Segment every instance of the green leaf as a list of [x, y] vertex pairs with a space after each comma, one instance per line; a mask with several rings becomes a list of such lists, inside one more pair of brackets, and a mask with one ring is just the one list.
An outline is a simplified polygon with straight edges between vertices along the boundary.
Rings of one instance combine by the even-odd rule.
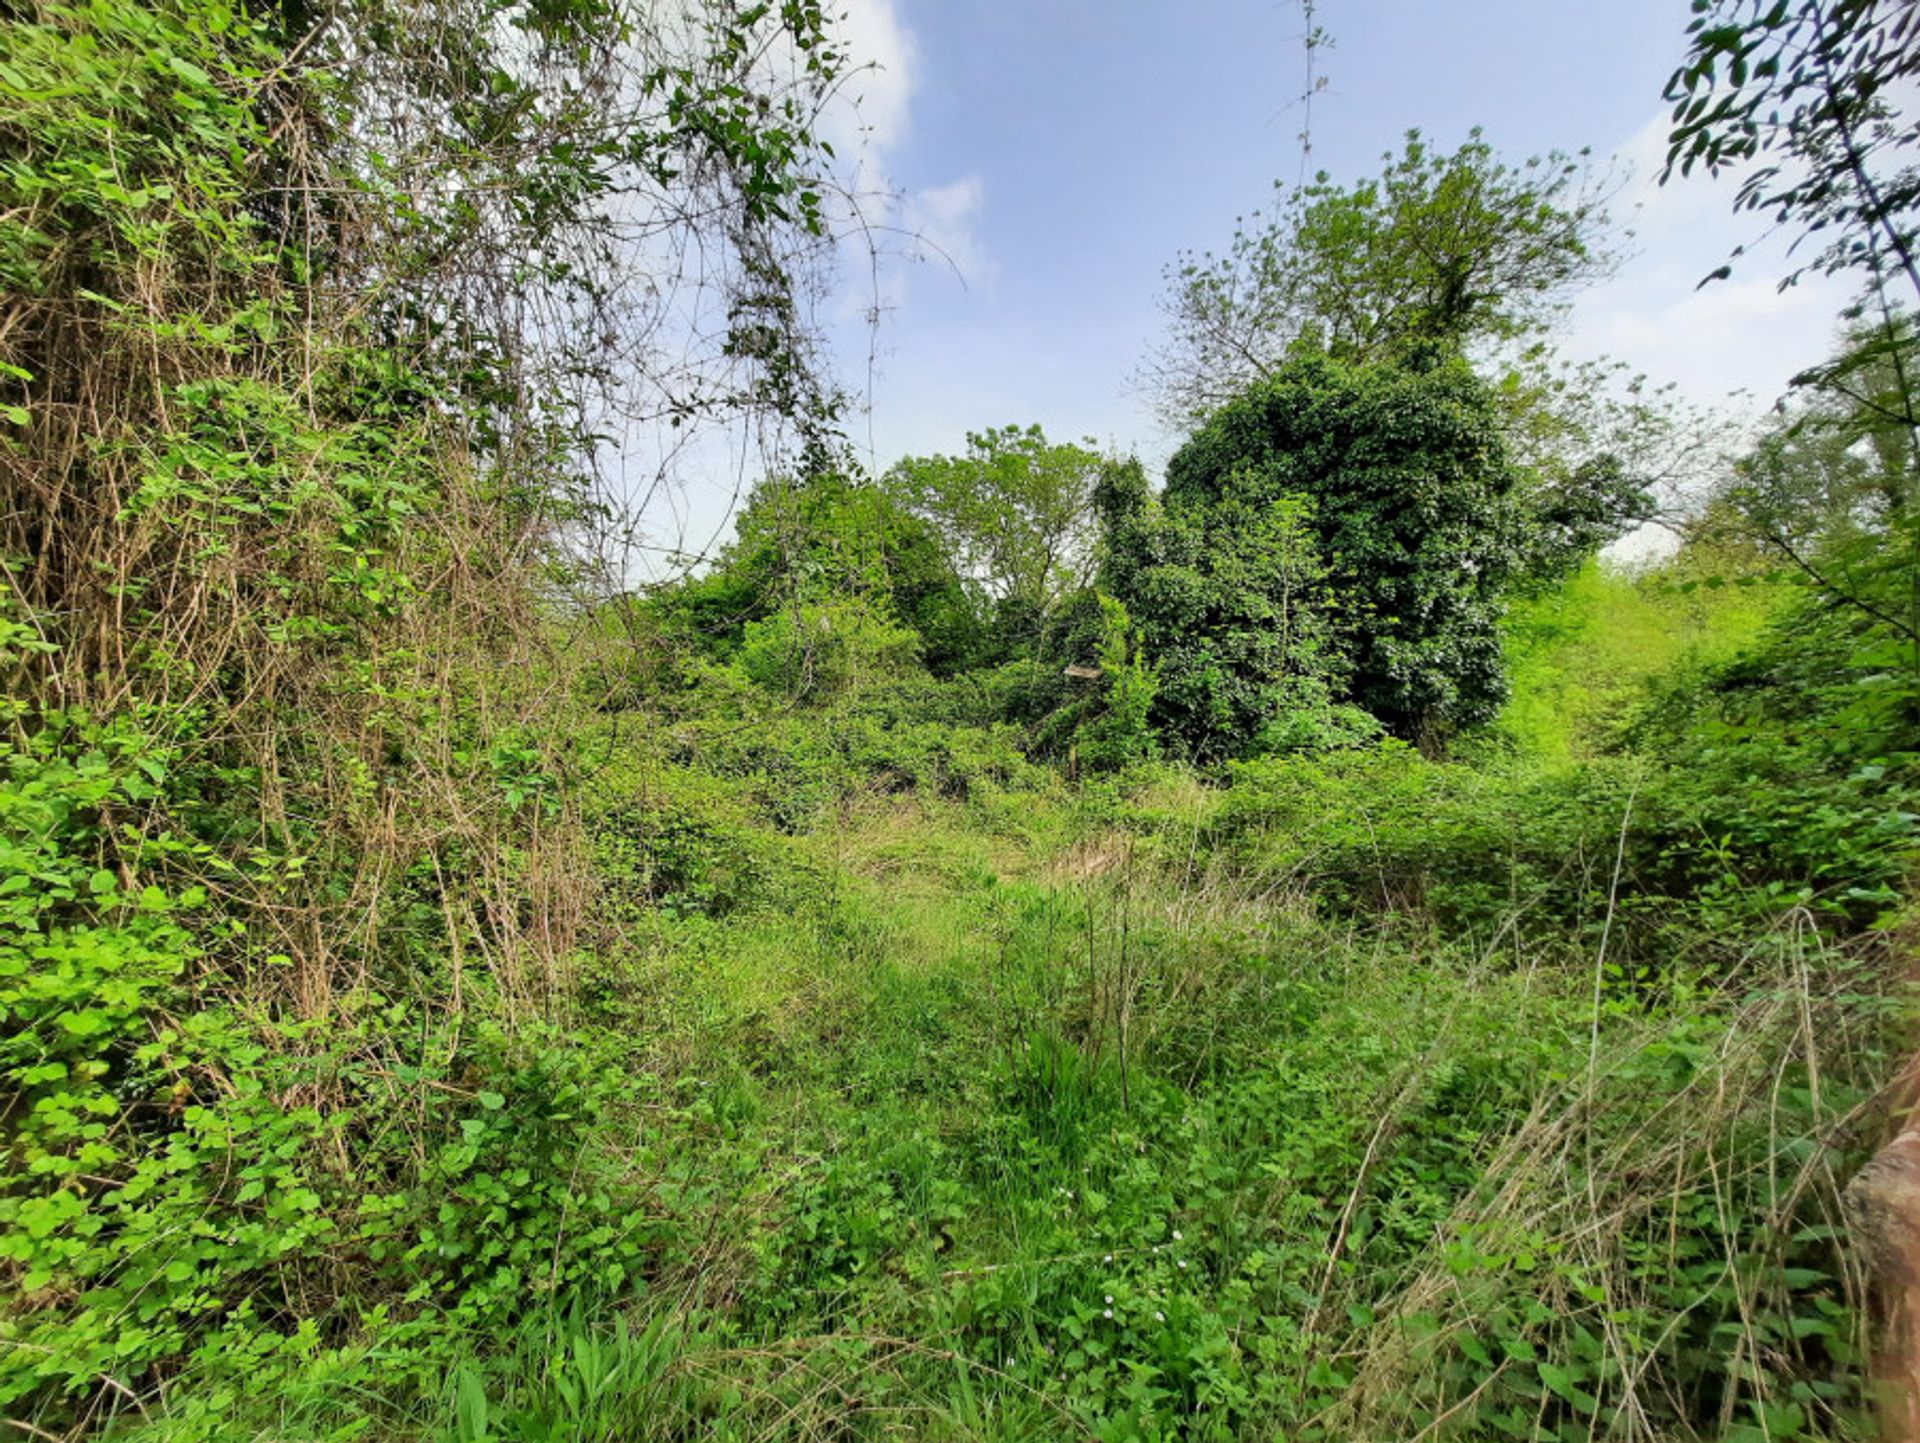
[[1536, 1364], [1536, 1370], [1542, 1382], [1557, 1395], [1586, 1414], [1591, 1415], [1598, 1409], [1598, 1398], [1577, 1385], [1577, 1375], [1573, 1370], [1543, 1361]]

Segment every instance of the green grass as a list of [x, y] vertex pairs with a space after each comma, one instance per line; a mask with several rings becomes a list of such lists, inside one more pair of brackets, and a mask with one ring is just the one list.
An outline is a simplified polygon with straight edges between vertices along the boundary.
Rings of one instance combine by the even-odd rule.
[[[1855, 1438], [1863, 1427], [1864, 1309], [1841, 1239], [1839, 1187], [1872, 1140], [1859, 1119], [1896, 1064], [1904, 1003], [1883, 933], [1852, 931], [1721, 847], [1714, 891], [1675, 871], [1691, 794], [1650, 756], [1586, 756], [1639, 703], [1639, 681], [1732, 640], [1753, 618], [1733, 607], [1663, 631], [1656, 614], [1692, 596], [1589, 572], [1557, 604], [1580, 625], [1544, 632], [1520, 699], [1567, 708], [1561, 743], [1434, 760], [1397, 745], [1246, 763], [1214, 778], [1154, 765], [1073, 787], [1018, 758], [1003, 733], [911, 717], [859, 696], [823, 713], [767, 711], [740, 694], [618, 736], [582, 797], [598, 894], [566, 1014], [489, 1042], [487, 1088], [464, 1116], [398, 1276], [441, 1266], [460, 1288], [383, 1299], [288, 1338], [227, 1327], [128, 1431], [149, 1441], [400, 1437], [446, 1443], [863, 1440], [1587, 1439], [1632, 1416], [1655, 1438]], [[1593, 618], [1614, 602], [1646, 610], [1640, 635], [1600, 644]]]
[[[1272, 863], [1211, 844], [1221, 799], [1169, 773], [1086, 797], [1027, 798], [1014, 809], [903, 795], [856, 795], [787, 846], [806, 887], [737, 903], [720, 915], [633, 915], [631, 964], [648, 997], [644, 1016], [610, 1015], [650, 1066], [673, 1074], [650, 1153], [688, 1197], [709, 1199], [700, 1244], [564, 1359], [677, 1340], [645, 1407], [597, 1428], [605, 1438], [1060, 1438], [1412, 1437], [1444, 1418], [1449, 1436], [1570, 1437], [1629, 1401], [1677, 1429], [1706, 1414], [1843, 1428], [1860, 1392], [1848, 1287], [1814, 1219], [1834, 1194], [1800, 1149], [1864, 1099], [1875, 1078], [1879, 983], [1810, 936], [1712, 991], [1677, 977], [1635, 983], [1577, 950], [1489, 951], [1446, 936], [1416, 913], [1330, 922], [1306, 885], [1275, 888]], [[545, 1417], [559, 1406], [524, 1345], [462, 1363], [456, 1384], [505, 1419]], [[1775, 1331], [1803, 1356], [1756, 1371], [1741, 1356]], [[1828, 1396], [1792, 1396], [1809, 1345], [1830, 1378]], [[1826, 1057], [1816, 1033], [1842, 1018], [1858, 1045]], [[1790, 1279], [1756, 1304], [1756, 1268]]]
[[1749, 577], [1729, 577], [1701, 562], [1637, 573], [1595, 559], [1555, 590], [1515, 603], [1504, 630], [1513, 691], [1496, 725], [1526, 755], [1560, 766], [1598, 753], [1626, 719], [1648, 682], [1684, 664], [1721, 662], [1757, 639], [1792, 591], [1786, 586]]

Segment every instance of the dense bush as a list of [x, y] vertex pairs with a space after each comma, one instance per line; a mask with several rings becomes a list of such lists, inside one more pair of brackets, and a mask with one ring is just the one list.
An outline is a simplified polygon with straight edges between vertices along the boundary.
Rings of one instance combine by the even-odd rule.
[[[1382, 250], [1326, 291], [1284, 251], [1272, 276], [1298, 302], [1414, 280], [1360, 335], [1311, 326], [1199, 427], [1154, 497], [1141, 466], [1009, 427], [870, 481], [838, 453], [842, 401], [809, 364], [804, 267], [830, 243], [814, 124], [846, 60], [818, 5], [657, 7], [618, 0], [340, 0], [335, 5], [13, 0], [0, 15], [0, 712], [0, 1412], [22, 1436], [186, 1440], [1131, 1439], [1858, 1438], [1873, 1315], [1841, 1226], [1844, 1180], [1878, 1142], [1908, 1023], [1906, 895], [1920, 843], [1920, 687], [1908, 322], [1889, 303], [1736, 473], [1680, 556], [1635, 575], [1577, 563], [1637, 505], [1632, 469], [1610, 455], [1515, 465], [1516, 399], [1444, 348], [1531, 333], [1560, 282], [1592, 259], [1567, 182], [1413, 144], [1379, 189], [1314, 186], [1294, 238], [1326, 251], [1354, 226]], [[711, 566], [644, 586], [593, 557], [603, 513], [588, 484], [614, 423], [745, 414], [791, 436]], [[1476, 296], [1413, 245], [1449, 219], [1525, 293]], [[652, 261], [682, 245], [725, 280], [720, 293], [665, 293]], [[659, 341], [685, 316], [723, 318], [719, 333]]]
[[[1506, 695], [1497, 628], [1501, 599], [1523, 557], [1523, 520], [1516, 505], [1517, 474], [1507, 458], [1493, 394], [1463, 362], [1420, 356], [1405, 363], [1350, 364], [1308, 356], [1284, 365], [1240, 399], [1220, 408], [1169, 463], [1164, 507], [1169, 518], [1206, 518], [1223, 509], [1218, 526], [1236, 532], [1264, 514], [1302, 535], [1314, 559], [1307, 574], [1220, 579], [1223, 586], [1278, 607], [1291, 602], [1336, 638], [1340, 652], [1339, 690], [1404, 738], [1427, 738], [1490, 719]], [[1160, 618], [1123, 585], [1115, 591], [1150, 623]]]

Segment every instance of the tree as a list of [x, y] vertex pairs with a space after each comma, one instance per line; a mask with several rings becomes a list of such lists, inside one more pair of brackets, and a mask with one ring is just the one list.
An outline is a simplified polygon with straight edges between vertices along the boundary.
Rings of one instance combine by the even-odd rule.
[[1760, 6], [1749, 0], [1695, 0], [1689, 54], [1669, 80], [1665, 95], [1674, 105], [1664, 181], [1700, 168], [1710, 174], [1741, 173], [1736, 207], [1769, 215], [1775, 224], [1824, 241], [1824, 247], [1782, 280], [1786, 286], [1807, 270], [1864, 272], [1874, 282], [1894, 276], [1920, 300], [1920, 167], [1913, 158], [1920, 143], [1920, 116], [1905, 113], [1901, 85], [1920, 76], [1920, 5], [1913, 0], [1779, 0]]
[[[1690, 51], [1666, 88], [1674, 107], [1667, 174], [1742, 172], [1737, 204], [1823, 245], [1781, 280], [1784, 288], [1808, 269], [1861, 276], [1866, 294], [1850, 319], [1872, 318], [1867, 338], [1795, 380], [1816, 393], [1815, 415], [1839, 399], [1842, 413], [1869, 414], [1884, 434], [1902, 441], [1908, 484], [1888, 485], [1887, 447], [1843, 444], [1844, 430], [1790, 427], [1750, 457], [1732, 501], [1830, 606], [1836, 603], [1869, 634], [1850, 638], [1846, 656], [1875, 658], [1872, 692], [1897, 668], [1920, 679], [1920, 529], [1906, 504], [1911, 477], [1920, 471], [1920, 357], [1910, 309], [1920, 298], [1920, 118], [1902, 110], [1920, 73], [1920, 4], [1912, 0], [1777, 0], [1763, 7], [1734, 0], [1695, 0]], [[1912, 1184], [1911, 1158], [1920, 1125], [1912, 1121], [1855, 1179], [1848, 1196], [1886, 1334], [1878, 1351], [1886, 1436], [1912, 1437], [1920, 1420], [1920, 1292], [1913, 1239], [1920, 1234], [1920, 1192]], [[1863, 518], [1859, 502], [1879, 489], [1880, 529], [1846, 536]], [[1818, 549], [1789, 535], [1796, 518], [1827, 533]], [[1878, 483], [1862, 487], [1856, 472], [1864, 464]], [[1910, 706], [1903, 717], [1906, 743], [1916, 716]]]
[[1909, 511], [1920, 480], [1900, 422], [1889, 418], [1886, 401], [1898, 385], [1883, 351], [1876, 367], [1862, 358], [1872, 354], [1863, 340], [1850, 336], [1841, 348], [1853, 361], [1846, 374], [1857, 400], [1825, 387], [1778, 407], [1770, 425], [1735, 468], [1734, 483], [1716, 498], [1723, 512], [1736, 516], [1743, 537], [1783, 555], [1789, 551], [1808, 554], [1884, 531]]
[[1343, 188], [1324, 173], [1286, 195], [1275, 214], [1254, 216], [1237, 231], [1225, 255], [1183, 255], [1169, 273], [1170, 336], [1149, 366], [1149, 378], [1170, 421], [1191, 422], [1270, 374], [1302, 347], [1354, 359], [1382, 358], [1408, 346], [1438, 343], [1457, 352], [1522, 342], [1544, 331], [1572, 291], [1605, 273], [1613, 262], [1603, 190], [1577, 158], [1556, 153], [1507, 166], [1475, 130], [1454, 154], [1438, 152], [1415, 130], [1377, 178]]
[[[1688, 56], [1668, 81], [1666, 96], [1674, 105], [1664, 181], [1700, 169], [1711, 175], [1739, 174], [1736, 208], [1758, 212], [1821, 247], [1780, 279], [1783, 290], [1809, 271], [1860, 276], [1865, 294], [1849, 319], [1864, 323], [1850, 347], [1796, 379], [1796, 386], [1833, 389], [1856, 404], [1865, 400], [1849, 382], [1864, 367], [1884, 376], [1870, 405], [1898, 428], [1914, 460], [1920, 461], [1920, 357], [1909, 309], [1920, 302], [1920, 114], [1911, 108], [1912, 83], [1920, 76], [1920, 4], [1913, 0], [1779, 0], [1761, 7], [1742, 0], [1696, 0]], [[1731, 261], [1707, 279], [1730, 275]]]
[[1089, 587], [1064, 598], [1029, 655], [1001, 667], [995, 686], [1003, 716], [1026, 727], [1026, 748], [1030, 754], [1058, 759], [1075, 771], [1112, 772], [1156, 753], [1158, 737], [1153, 723], [1159, 668], [1147, 655], [1146, 639], [1118, 600]]
[[1120, 599], [1135, 622], [1158, 681], [1151, 714], [1156, 726], [1197, 760], [1231, 758], [1273, 748], [1282, 730], [1306, 733], [1328, 717], [1343, 671], [1330, 629], [1331, 596], [1303, 498], [1244, 495], [1236, 486], [1217, 498], [1158, 501], [1139, 490], [1117, 495], [1104, 512], [1102, 585]]
[[906, 512], [892, 495], [872, 483], [832, 470], [799, 479], [772, 477], [756, 488], [736, 522], [736, 534], [709, 571], [665, 591], [660, 603], [703, 648], [729, 654], [743, 642], [748, 627], [794, 609], [836, 598], [860, 598], [918, 633], [921, 653], [930, 669], [943, 675], [980, 661], [987, 640], [981, 608], [952, 564], [941, 536], [924, 520]]
[[[1324, 623], [1337, 650], [1345, 694], [1397, 734], [1433, 746], [1450, 731], [1490, 719], [1506, 694], [1498, 626], [1504, 592], [1525, 572], [1533, 547], [1492, 393], [1463, 360], [1431, 351], [1393, 360], [1360, 361], [1321, 356], [1297, 357], [1213, 415], [1169, 464], [1163, 504], [1167, 524], [1228, 538], [1249, 524], [1299, 527], [1325, 570]], [[1219, 613], [1174, 610], [1159, 587], [1141, 586], [1126, 565], [1116, 565], [1113, 590], [1144, 625], [1161, 620], [1189, 646], [1234, 640], [1239, 630]], [[1227, 576], [1240, 611], [1287, 606], [1298, 571]], [[1215, 652], [1215, 662], [1241, 684], [1263, 680], [1264, 661]], [[1202, 556], [1201, 569], [1219, 576], [1219, 560]]]
[[[0, 1232], [32, 1306], [5, 1309], [0, 1411], [54, 1437], [97, 1433], [153, 1401], [199, 1357], [262, 1357], [287, 1337], [346, 1337], [392, 1298], [376, 1258], [404, 1259], [411, 1307], [499, 1329], [517, 1310], [453, 1233], [444, 1159], [480, 1126], [436, 1104], [435, 1076], [498, 1109], [497, 1156], [580, 1158], [599, 1105], [552, 1052], [550, 1024], [567, 1013], [583, 912], [571, 658], [556, 647], [583, 611], [554, 605], [555, 579], [578, 571], [564, 534], [616, 422], [718, 414], [816, 428], [828, 388], [811, 378], [791, 277], [820, 243], [823, 151], [809, 125], [841, 67], [818, 6], [579, 0], [12, 0], [0, 9], [0, 593], [7, 744], [0, 772], [0, 1051], [9, 1135], [0, 1155]], [[588, 1170], [566, 1206], [586, 1237], [618, 1239], [622, 1220]], [[267, 1215], [241, 1178], [265, 1168], [294, 1209]], [[631, 1276], [637, 1253], [606, 1243], [591, 1253], [594, 1277]], [[513, 1233], [571, 1185], [534, 1176]], [[348, 1267], [327, 1239], [359, 1239]], [[393, 1119], [417, 1119], [396, 1150]]]
[[1000, 609], [1003, 620], [1029, 640], [1061, 598], [1085, 584], [1091, 565], [1091, 497], [1106, 460], [1087, 444], [1050, 444], [1039, 426], [1009, 426], [968, 434], [965, 454], [904, 459], [888, 472], [882, 483], [899, 504], [937, 529], [957, 567]]
[[[1781, 0], [1763, 7], [1730, 0], [1696, 0], [1689, 52], [1666, 86], [1673, 108], [1665, 181], [1695, 170], [1741, 177], [1735, 203], [1820, 246], [1780, 279], [1784, 289], [1809, 271], [1856, 275], [1864, 286], [1845, 343], [1834, 357], [1794, 378], [1803, 399], [1785, 410], [1788, 419], [1747, 458], [1721, 507], [1828, 599], [1860, 611], [1920, 647], [1920, 529], [1906, 504], [1920, 467], [1920, 336], [1912, 308], [1920, 302], [1920, 117], [1912, 108], [1913, 81], [1920, 77], [1920, 4], [1912, 0]], [[1707, 279], [1730, 275], [1732, 260]]]

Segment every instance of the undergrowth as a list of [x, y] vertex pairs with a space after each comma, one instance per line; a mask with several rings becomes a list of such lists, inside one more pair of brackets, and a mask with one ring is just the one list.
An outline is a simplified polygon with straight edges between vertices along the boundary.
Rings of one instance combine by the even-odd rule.
[[[1034, 582], [984, 603], [924, 515], [834, 466], [839, 402], [814, 377], [801, 318], [806, 258], [826, 239], [813, 121], [845, 63], [814, 4], [667, 11], [610, 0], [252, 5], [218, 0], [16, 0], [0, 5], [0, 727], [0, 1416], [25, 1438], [187, 1440], [1151, 1439], [1837, 1440], [1864, 1436], [1872, 1319], [1841, 1207], [1845, 1181], [1886, 1135], [1908, 1024], [1920, 673], [1904, 623], [1698, 547], [1643, 573], [1542, 571], [1506, 619], [1472, 548], [1427, 553], [1411, 599], [1452, 594], [1458, 635], [1395, 634], [1399, 591], [1336, 607], [1300, 496], [1168, 513], [1138, 468], [1005, 431], [1009, 495], [1037, 455], [1128, 525], [1134, 599]], [[636, 595], [591, 556], [593, 471], [612, 415], [760, 420], [799, 439], [709, 572]], [[1496, 411], [1464, 363], [1386, 383], [1363, 366], [1308, 364], [1367, 434], [1416, 394], [1447, 457], [1488, 456]], [[1368, 489], [1345, 584], [1360, 591], [1404, 508]], [[718, 293], [666, 294], [660, 253], [698, 254]], [[683, 313], [725, 316], [721, 334], [635, 359]], [[1911, 580], [1860, 544], [1861, 584]]]

